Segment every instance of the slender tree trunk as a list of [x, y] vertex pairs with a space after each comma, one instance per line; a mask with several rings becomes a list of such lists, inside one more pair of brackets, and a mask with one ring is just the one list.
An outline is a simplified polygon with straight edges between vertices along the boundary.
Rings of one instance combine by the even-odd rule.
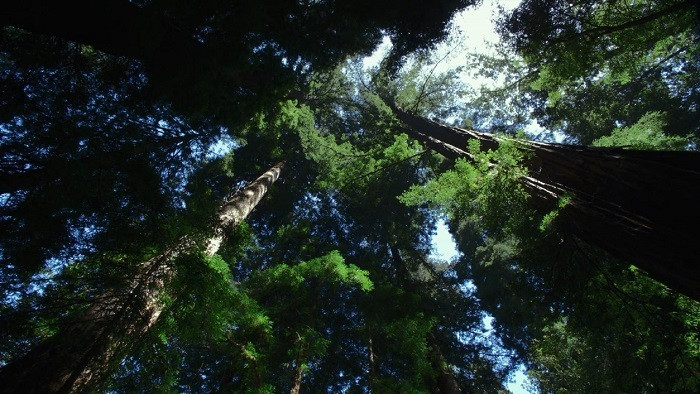
[[428, 343], [431, 349], [431, 353], [430, 356], [432, 365], [437, 374], [437, 389], [440, 394], [457, 394], [461, 393], [461, 389], [444, 358], [440, 349], [440, 347], [433, 333], [429, 331], [427, 338]]
[[300, 394], [303, 377], [304, 369], [304, 363], [306, 359], [309, 349], [310, 343], [304, 343], [304, 340], [297, 331], [297, 342], [299, 345], [299, 351], [296, 358], [296, 365], [292, 382], [290, 390], [290, 394]]
[[303, 371], [302, 364], [298, 364], [296, 368], [294, 377], [292, 382], [292, 386], [290, 390], [290, 394], [299, 394], [300, 392], [302, 381], [303, 375]]
[[371, 387], [372, 382], [376, 376], [376, 356], [374, 352], [372, 337], [370, 336], [368, 340], [368, 366], [369, 382]]
[[[183, 236], [177, 244], [142, 264], [135, 276], [126, 287], [126, 291], [108, 290], [85, 312], [52, 337], [41, 343], [26, 355], [0, 369], [0, 393], [12, 393], [83, 392], [102, 379], [113, 364], [117, 363], [157, 321], [164, 308], [161, 298], [176, 273], [172, 262], [177, 256], [189, 252], [198, 245], [190, 236]], [[210, 256], [216, 253], [224, 238], [224, 229], [236, 226], [244, 220], [279, 176], [284, 164], [282, 161], [270, 169], [240, 192], [227, 199], [218, 210], [212, 230], [213, 235], [206, 240], [205, 255]]]
[[[534, 142], [516, 141], [521, 149], [532, 153], [532, 158], [526, 163], [531, 173], [520, 181], [533, 197], [532, 202], [544, 210], [555, 207], [560, 197], [569, 196], [572, 200], [559, 215], [559, 223], [565, 231], [603, 249], [615, 257], [637, 266], [648, 272], [651, 277], [671, 288], [692, 298], [700, 301], [700, 267], [696, 244], [699, 238], [700, 206], [700, 152], [642, 151], [574, 146]], [[467, 151], [468, 140], [479, 140], [483, 149], [496, 149], [503, 139], [486, 134], [440, 124], [409, 113], [387, 101], [396, 116], [407, 125], [408, 129], [401, 129], [451, 159], [471, 156]]]
[[[366, 385], [370, 393], [377, 391], [376, 383], [378, 378], [378, 358], [375, 349], [372, 336], [371, 330], [368, 330], [367, 356], [368, 360], [368, 371]], [[361, 387], [362, 385], [358, 380], [357, 384]]]

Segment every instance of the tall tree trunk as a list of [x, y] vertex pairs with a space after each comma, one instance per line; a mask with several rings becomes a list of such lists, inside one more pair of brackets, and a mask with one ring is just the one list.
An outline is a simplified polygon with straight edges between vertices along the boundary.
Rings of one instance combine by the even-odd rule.
[[427, 334], [427, 340], [431, 350], [430, 356], [432, 365], [437, 374], [437, 389], [440, 394], [457, 394], [461, 393], [461, 389], [444, 358], [440, 349], [440, 347], [432, 331]]
[[[368, 356], [368, 370], [366, 387], [368, 388], [371, 393], [377, 391], [376, 383], [377, 383], [379, 367], [378, 364], [378, 357], [375, 351], [372, 335], [371, 329], [368, 329], [367, 358]], [[360, 382], [358, 382], [358, 386], [362, 386]]]
[[376, 356], [374, 352], [373, 343], [371, 334], [368, 339], [368, 373], [370, 388], [376, 376]]
[[292, 381], [292, 385], [290, 390], [290, 394], [300, 394], [301, 387], [303, 376], [303, 364], [298, 364], [295, 370], [295, 373]]
[[[177, 244], [142, 264], [124, 290], [108, 290], [85, 312], [68, 324], [54, 336], [41, 343], [27, 354], [0, 369], [0, 393], [84, 392], [103, 378], [111, 365], [119, 361], [133, 346], [157, 321], [164, 308], [161, 300], [176, 272], [172, 263], [174, 259], [198, 246], [190, 236], [183, 236]], [[205, 254], [210, 257], [217, 252], [224, 239], [224, 229], [236, 226], [245, 219], [265, 194], [271, 184], [277, 180], [285, 162], [281, 162], [274, 166], [240, 192], [227, 199], [217, 211], [215, 224], [211, 228], [213, 235], [206, 241]]]
[[[530, 172], [520, 181], [533, 197], [533, 203], [544, 209], [553, 208], [560, 197], [569, 196], [572, 200], [559, 215], [559, 221], [565, 231], [601, 248], [615, 257], [637, 266], [648, 272], [651, 277], [671, 288], [692, 298], [700, 301], [700, 273], [696, 243], [699, 235], [700, 209], [700, 152], [690, 152], [621, 150], [617, 148], [598, 148], [534, 142], [516, 141], [522, 150], [533, 153], [527, 164]], [[440, 124], [406, 112], [391, 102], [387, 101], [396, 117], [410, 127], [403, 130], [449, 158], [470, 157], [466, 147], [470, 139], [480, 140], [482, 149], [496, 149], [503, 139], [490, 135]]]
[[290, 394], [300, 394], [301, 390], [301, 385], [303, 380], [304, 368], [304, 364], [309, 350], [310, 344], [304, 340], [297, 331], [297, 342], [299, 346], [299, 350], [297, 354], [296, 360], [296, 364], [290, 390]]

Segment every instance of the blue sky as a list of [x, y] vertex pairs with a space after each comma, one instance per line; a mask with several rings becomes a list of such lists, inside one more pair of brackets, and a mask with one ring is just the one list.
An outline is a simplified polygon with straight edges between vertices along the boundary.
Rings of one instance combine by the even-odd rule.
[[[490, 45], [498, 40], [492, 20], [497, 16], [499, 6], [507, 10], [515, 8], [521, 0], [508, 0], [504, 1], [486, 0], [479, 7], [467, 9], [454, 17], [452, 24], [452, 32], [445, 44], [437, 49], [436, 57], [440, 58], [447, 55], [444, 61], [436, 68], [437, 72], [453, 69], [465, 64], [466, 58], [465, 53], [487, 53], [491, 52]], [[449, 261], [456, 257], [458, 252], [454, 240], [448, 230], [444, 220], [438, 222], [437, 230], [432, 239], [434, 249], [432, 257]], [[511, 381], [506, 383], [506, 388], [515, 394], [532, 393], [526, 388], [527, 382], [526, 369], [522, 366], [510, 377]], [[468, 68], [462, 75], [462, 82], [477, 87], [483, 84], [488, 84], [493, 82], [475, 76]], [[388, 48], [389, 42], [384, 42], [383, 47]], [[452, 52], [448, 53], [452, 48]]]
[[[468, 59], [467, 54], [474, 53], [492, 53], [491, 44], [497, 42], [499, 36], [495, 33], [493, 20], [498, 14], [499, 7], [505, 10], [513, 9], [519, 4], [521, 0], [485, 0], [480, 6], [469, 8], [459, 13], [453, 18], [450, 28], [450, 34], [443, 44], [438, 45], [433, 55], [434, 59], [443, 59], [434, 71], [439, 73], [462, 66], [467, 66]], [[432, 236], [433, 250], [431, 257], [439, 260], [450, 261], [458, 256], [458, 252], [454, 240], [449, 232], [444, 220], [440, 219], [438, 223], [436, 233]], [[525, 387], [527, 383], [526, 369], [522, 365], [515, 373], [510, 376], [510, 382], [506, 382], [506, 388], [515, 394], [534, 393]], [[460, 75], [462, 82], [475, 88], [485, 85], [499, 84], [498, 80], [490, 80], [477, 76], [468, 66]], [[363, 67], [368, 68], [377, 66], [391, 46], [390, 40], [386, 37], [372, 55], [363, 60]], [[541, 130], [535, 122], [525, 130], [536, 134]], [[493, 318], [486, 315], [483, 322], [488, 326]]]
[[[437, 224], [437, 229], [435, 234], [433, 234], [432, 241], [433, 250], [430, 257], [439, 260], [450, 261], [457, 257], [458, 253], [455, 241], [449, 231], [446, 223], [444, 219], [440, 219]], [[506, 383], [506, 388], [515, 394], [520, 394], [533, 393], [533, 391], [529, 391], [525, 386], [527, 383], [526, 369], [522, 366], [510, 377], [512, 381]], [[491, 326], [492, 317], [486, 316], [484, 319], [484, 323], [487, 327]]]

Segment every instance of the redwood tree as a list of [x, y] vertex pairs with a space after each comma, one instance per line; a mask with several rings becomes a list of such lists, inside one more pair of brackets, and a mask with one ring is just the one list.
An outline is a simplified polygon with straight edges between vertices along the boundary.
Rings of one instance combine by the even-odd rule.
[[[695, 245], [699, 231], [695, 230], [700, 215], [697, 199], [700, 194], [700, 153], [681, 151], [644, 151], [578, 146], [526, 141], [515, 141], [519, 149], [527, 153], [528, 174], [520, 182], [531, 195], [533, 204], [544, 210], [554, 209], [560, 200], [565, 198], [569, 201], [560, 213], [559, 223], [565, 231], [605, 250], [615, 257], [633, 264], [647, 271], [652, 278], [681, 293], [700, 301], [700, 278], [697, 267], [698, 261]], [[445, 125], [409, 113], [390, 101], [386, 100], [396, 117], [409, 127], [401, 129], [449, 158], [470, 157], [468, 146], [470, 140], [479, 140], [481, 148], [495, 150], [505, 138]]]
[[168, 286], [177, 273], [174, 260], [198, 247], [204, 249], [205, 258], [213, 256], [218, 250], [225, 237], [226, 230], [235, 227], [245, 219], [280, 175], [285, 162], [280, 162], [240, 191], [227, 198], [217, 211], [208, 238], [201, 240], [189, 235], [181, 237], [176, 244], [143, 263], [124, 288], [108, 290], [94, 301], [92, 305], [53, 336], [41, 343], [24, 356], [0, 369], [0, 391], [8, 393], [18, 392], [62, 392], [85, 391], [105, 376], [112, 362], [118, 362], [128, 351], [158, 320], [165, 306], [163, 297], [167, 294]]

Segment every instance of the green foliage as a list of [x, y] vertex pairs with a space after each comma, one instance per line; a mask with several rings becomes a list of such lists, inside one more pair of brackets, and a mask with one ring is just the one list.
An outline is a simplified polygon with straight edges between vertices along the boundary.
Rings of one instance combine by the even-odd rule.
[[[531, 343], [530, 374], [543, 392], [572, 392], [598, 390], [692, 392], [697, 390], [700, 381], [693, 371], [697, 366], [700, 359], [693, 349], [694, 344], [687, 334], [697, 332], [697, 304], [682, 297], [671, 296], [658, 285], [635, 269], [625, 274], [634, 277], [633, 281], [623, 282], [604, 298], [591, 291], [589, 304], [579, 305], [579, 311], [570, 316], [556, 319], [544, 328], [540, 337]], [[607, 281], [607, 285], [611, 285], [610, 278], [597, 277], [594, 281]], [[626, 366], [623, 373], [618, 366], [621, 362]], [[618, 315], [620, 306], [625, 313]], [[666, 315], [664, 320], [658, 315]]]
[[446, 171], [424, 185], [414, 186], [401, 196], [400, 200], [405, 203], [415, 205], [427, 202], [436, 208], [444, 210], [454, 218], [457, 212], [473, 216], [483, 228], [495, 232], [509, 232], [520, 226], [522, 221], [528, 217], [530, 211], [526, 206], [528, 195], [518, 180], [528, 172], [520, 164], [524, 158], [523, 152], [517, 148], [517, 142], [503, 142], [496, 151], [481, 152], [478, 141], [472, 139], [469, 143], [469, 151], [474, 158], [472, 162], [461, 158], [455, 161], [454, 169]]
[[504, 90], [518, 87], [520, 97], [525, 97], [539, 124], [553, 131], [562, 131], [569, 138], [582, 144], [589, 144], [619, 126], [631, 126], [646, 113], [658, 111], [668, 113], [668, 123], [662, 130], [668, 136], [698, 133], [697, 110], [695, 106], [697, 99], [698, 68], [695, 59], [700, 49], [698, 38], [695, 32], [696, 18], [691, 2], [671, 0], [655, 1], [584, 1], [573, 4], [556, 0], [524, 1], [510, 15], [503, 15], [499, 23], [501, 34], [510, 50], [520, 56], [525, 66], [516, 71], [501, 66], [511, 77], [505, 78], [513, 83]]
[[404, 67], [400, 75], [391, 82], [389, 88], [394, 94], [394, 99], [402, 108], [409, 108], [413, 112], [442, 119], [446, 119], [452, 116], [459, 116], [461, 109], [456, 99], [461, 96], [463, 87], [459, 77], [461, 70], [461, 66], [444, 72], [437, 73], [436, 69], [444, 59], [435, 60], [430, 57], [417, 55]]
[[251, 280], [253, 286], [271, 290], [275, 288], [282, 289], [286, 288], [292, 292], [301, 291], [303, 286], [307, 285], [309, 279], [314, 278], [335, 285], [357, 286], [361, 291], [370, 291], [373, 285], [368, 276], [368, 272], [360, 269], [353, 264], [347, 265], [338, 251], [333, 251], [325, 256], [292, 266], [281, 264], [264, 271], [254, 274]]
[[534, 349], [533, 359], [537, 360], [536, 368], [530, 368], [529, 375], [539, 382], [542, 391], [549, 392], [556, 388], [559, 392], [587, 391], [599, 386], [586, 378], [582, 379], [586, 372], [580, 364], [582, 360], [591, 359], [590, 355], [585, 355], [587, 347], [580, 339], [566, 332], [566, 318], [545, 328], [541, 339], [534, 340], [532, 345]]
[[571, 202], [571, 196], [563, 196], [560, 197], [556, 208], [552, 211], [548, 213], [543, 216], [539, 226], [540, 231], [544, 232], [552, 229], [552, 226], [560, 212]]
[[392, 321], [385, 326], [383, 330], [388, 339], [395, 342], [400, 345], [401, 353], [408, 360], [412, 360], [413, 366], [411, 367], [415, 374], [410, 381], [415, 385], [420, 385], [425, 377], [435, 373], [432, 369], [428, 355], [430, 350], [425, 339], [430, 331], [436, 323], [435, 319], [429, 318], [421, 313], [414, 316], [409, 316]]
[[688, 150], [693, 144], [691, 135], [685, 137], [679, 136], [668, 136], [663, 133], [663, 127], [665, 126], [664, 115], [659, 112], [649, 112], [640, 118], [638, 122], [628, 127], [617, 128], [608, 136], [602, 137], [592, 142], [592, 146], [621, 147], [630, 149], [647, 150]]
[[177, 294], [176, 303], [171, 308], [179, 325], [179, 335], [186, 339], [211, 338], [215, 340], [220, 340], [224, 338], [231, 321], [236, 321], [240, 316], [251, 325], [265, 327], [265, 318], [255, 310], [255, 305], [248, 300], [247, 296], [232, 286], [230, 279], [231, 275], [228, 263], [219, 256], [215, 255], [210, 258], [202, 256], [189, 256], [178, 259], [178, 277], [173, 286], [173, 294]]
[[[368, 234], [372, 243], [385, 242], [388, 236], [403, 233], [396, 221], [427, 234], [429, 228], [422, 229], [411, 222], [413, 217], [420, 221], [425, 220], [416, 216], [416, 210], [403, 207], [394, 200], [407, 186], [425, 176], [424, 163], [432, 159], [417, 143], [404, 134], [397, 134], [390, 129], [393, 121], [389, 115], [389, 110], [375, 94], [367, 93], [353, 98], [350, 106], [354, 109], [340, 114], [342, 119], [328, 119], [339, 116], [322, 107], [316, 111], [317, 124], [338, 127], [333, 134], [317, 129], [308, 131], [302, 138], [305, 154], [312, 162], [318, 174], [314, 184], [324, 193], [332, 193], [331, 198], [337, 199], [337, 207], [330, 206], [323, 209], [338, 209], [340, 217], [332, 219], [342, 222], [344, 217], [353, 219], [353, 233]], [[356, 79], [353, 84], [361, 85]], [[329, 106], [334, 107], [335, 103], [331, 102]]]
[[335, 136], [328, 134], [324, 135], [320, 131], [313, 129], [305, 129], [301, 134], [302, 144], [306, 157], [314, 162], [318, 169], [320, 176], [318, 180], [319, 187], [326, 189], [331, 188], [343, 189], [347, 187], [356, 187], [367, 183], [372, 178], [377, 178], [379, 173], [385, 169], [408, 159], [415, 157], [422, 152], [419, 144], [415, 141], [410, 141], [405, 134], [394, 135], [392, 143], [385, 147], [375, 146], [367, 151], [362, 151], [356, 148], [348, 141], [338, 143]]

